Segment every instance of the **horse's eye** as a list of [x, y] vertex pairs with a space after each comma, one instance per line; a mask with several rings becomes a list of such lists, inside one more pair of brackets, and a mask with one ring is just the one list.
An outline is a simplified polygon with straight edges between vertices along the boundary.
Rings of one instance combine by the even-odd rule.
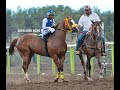
[[74, 23], [70, 22], [71, 25]]

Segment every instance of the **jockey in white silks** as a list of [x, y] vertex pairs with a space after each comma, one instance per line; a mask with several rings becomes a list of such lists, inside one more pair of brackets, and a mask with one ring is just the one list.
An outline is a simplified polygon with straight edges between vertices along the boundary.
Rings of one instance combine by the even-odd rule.
[[47, 17], [43, 19], [42, 23], [42, 27], [40, 36], [42, 36], [42, 38], [45, 38], [43, 37], [49, 33], [53, 33], [55, 30], [55, 29], [51, 27], [55, 26], [54, 15], [54, 11], [52, 10], [48, 10], [47, 15]]

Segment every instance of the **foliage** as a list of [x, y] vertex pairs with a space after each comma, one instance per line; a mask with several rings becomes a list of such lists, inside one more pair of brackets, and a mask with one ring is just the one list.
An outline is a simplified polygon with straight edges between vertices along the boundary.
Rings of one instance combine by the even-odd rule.
[[[25, 33], [18, 33], [18, 29], [41, 29], [42, 21], [43, 18], [46, 17], [47, 10], [51, 9], [55, 11], [55, 22], [57, 23], [67, 16], [72, 16], [76, 23], [78, 23], [78, 21], [81, 15], [84, 14], [84, 10], [85, 9], [81, 8], [78, 10], [71, 9], [69, 6], [64, 7], [63, 5], [59, 5], [57, 6], [54, 5], [50, 6], [45, 6], [41, 8], [41, 7], [34, 8], [34, 7], [27, 9], [23, 9], [19, 6], [17, 9], [17, 12], [15, 12], [10, 9], [6, 9], [6, 40], [7, 42], [11, 40], [13, 36], [14, 37], [18, 37], [22, 35], [23, 34]], [[108, 11], [102, 12], [101, 14], [100, 9], [96, 8], [98, 7], [93, 7], [92, 10], [96, 12], [100, 17], [102, 21], [103, 21], [105, 26], [104, 27], [106, 39], [108, 41], [114, 41], [114, 12]], [[70, 36], [72, 36], [71, 34]]]

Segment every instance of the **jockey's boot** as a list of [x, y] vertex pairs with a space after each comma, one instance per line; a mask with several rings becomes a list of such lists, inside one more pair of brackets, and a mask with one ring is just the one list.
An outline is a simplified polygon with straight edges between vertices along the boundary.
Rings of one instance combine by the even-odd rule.
[[106, 55], [105, 51], [102, 51], [101, 56], [106, 56]]
[[103, 46], [101, 52], [101, 56], [106, 56], [105, 50], [105, 46]]
[[41, 34], [37, 35], [42, 38], [43, 38], [43, 35]]
[[80, 48], [76, 51], [76, 55], [80, 55], [81, 53], [82, 46], [80, 46]]
[[76, 52], [76, 55], [80, 55], [81, 53], [80, 49], [81, 50], [82, 49], [82, 45], [81, 44], [79, 48]]
[[47, 42], [48, 36], [47, 35], [43, 35], [43, 39]]
[[76, 55], [80, 55], [81, 52], [80, 51], [76, 51]]

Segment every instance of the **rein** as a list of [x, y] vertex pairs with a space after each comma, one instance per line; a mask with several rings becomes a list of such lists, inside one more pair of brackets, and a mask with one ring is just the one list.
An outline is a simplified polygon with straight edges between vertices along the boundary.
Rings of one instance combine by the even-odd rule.
[[69, 20], [71, 20], [73, 19], [69, 17], [68, 19], [68, 17], [66, 18], [62, 21], [61, 22], [64, 26], [64, 28], [60, 29], [56, 29], [59, 30], [63, 31], [68, 32], [66, 31], [72, 32], [72, 28], [79, 26], [76, 24], [74, 24], [71, 26], [70, 27]]
[[[88, 37], [86, 38], [85, 39], [85, 40], [89, 37], [91, 37], [91, 40], [96, 43], [97, 43], [97, 41], [93, 39], [93, 32], [92, 34], [93, 28], [92, 30]], [[87, 47], [89, 48], [96, 49], [90, 46], [85, 42], [84, 42]], [[102, 47], [101, 45], [100, 49]], [[96, 47], [97, 49], [97, 46]]]
[[[96, 49], [90, 46], [85, 42], [84, 42], [86, 46], [87, 44], [88, 49], [89, 48]], [[85, 41], [89, 36], [93, 37], [90, 35], [86, 38], [85, 37]], [[94, 42], [96, 41], [92, 38], [92, 39]]]

